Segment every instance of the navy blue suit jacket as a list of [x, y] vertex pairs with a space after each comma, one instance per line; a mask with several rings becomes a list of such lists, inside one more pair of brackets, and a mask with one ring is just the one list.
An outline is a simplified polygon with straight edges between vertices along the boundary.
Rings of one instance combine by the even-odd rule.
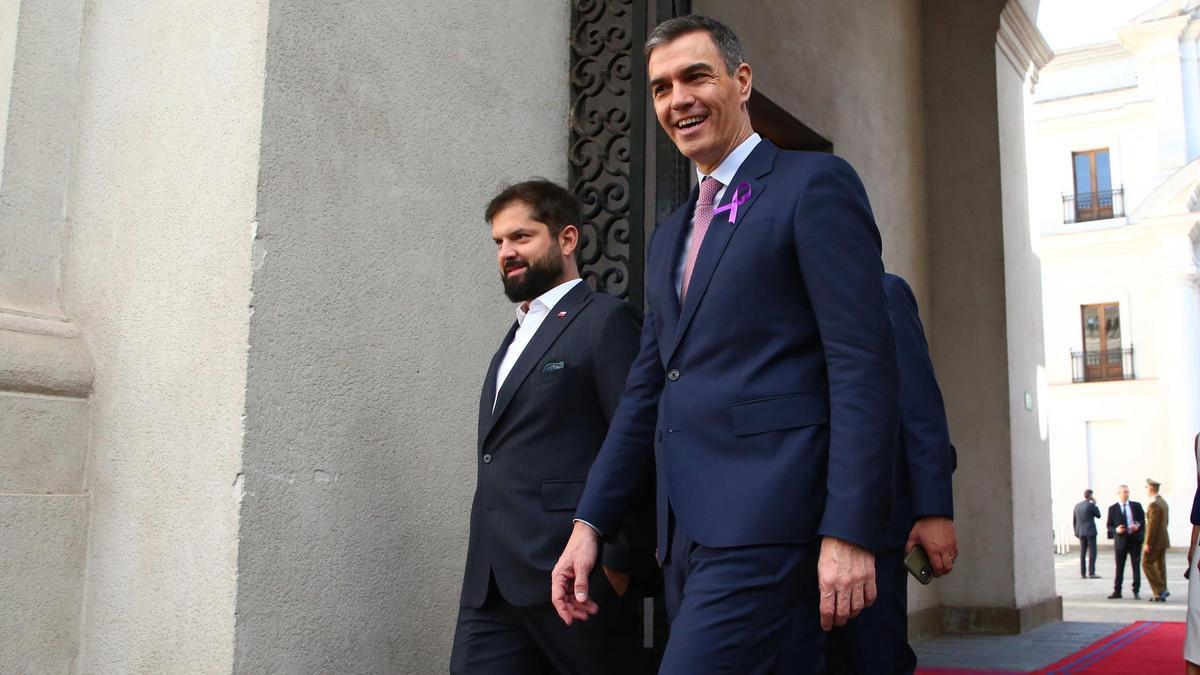
[[889, 524], [898, 406], [897, 375], [893, 333], [881, 282], [880, 239], [863, 185], [847, 162], [829, 154], [783, 151], [764, 139], [742, 164], [718, 208], [728, 204], [743, 182], [752, 192], [731, 224], [729, 210], [715, 215], [701, 248], [682, 308], [673, 281], [698, 191], [655, 230], [648, 252], [646, 313], [639, 352], [601, 452], [592, 467], [576, 515], [607, 534], [617, 528], [631, 500], [629, 475], [653, 452], [656, 461], [658, 546], [666, 554], [668, 507], [685, 534], [702, 546], [716, 547], [813, 542], [818, 536], [832, 536], [877, 549]]
[[953, 517], [952, 476], [956, 463], [955, 452], [950, 440], [943, 399], [934, 372], [915, 297], [907, 282], [895, 275], [885, 273], [883, 283], [895, 335], [899, 373], [900, 407], [900, 448], [895, 465], [893, 517], [885, 543], [889, 547], [904, 547], [915, 519], [928, 516]]
[[[587, 470], [600, 448], [638, 348], [640, 313], [632, 304], [594, 291], [581, 281], [556, 304], [518, 358], [496, 397], [497, 370], [518, 329], [515, 321], [489, 365], [481, 393], [478, 418], [477, 485], [471, 512], [470, 536], [461, 597], [462, 606], [482, 607], [492, 576], [505, 600], [521, 607], [547, 603], [546, 582], [573, 528], [572, 516], [584, 487]], [[636, 496], [635, 506], [602, 551], [602, 564], [633, 575], [635, 583], [646, 582], [654, 570], [651, 484], [644, 468], [627, 477]]]

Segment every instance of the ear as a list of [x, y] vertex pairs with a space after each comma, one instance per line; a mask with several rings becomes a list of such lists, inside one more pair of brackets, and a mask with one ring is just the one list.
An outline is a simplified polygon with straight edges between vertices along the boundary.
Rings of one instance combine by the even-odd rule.
[[574, 225], [566, 225], [560, 232], [558, 236], [558, 243], [562, 253], [566, 257], [573, 257], [575, 250], [579, 243], [580, 234], [578, 228]]
[[748, 103], [752, 89], [752, 69], [747, 63], [741, 63], [733, 74], [738, 87], [739, 95], [740, 100], [744, 103]]

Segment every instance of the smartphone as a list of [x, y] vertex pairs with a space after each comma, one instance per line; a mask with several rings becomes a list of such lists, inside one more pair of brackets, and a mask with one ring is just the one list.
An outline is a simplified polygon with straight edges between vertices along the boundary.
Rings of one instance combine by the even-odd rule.
[[928, 585], [934, 577], [933, 571], [927, 554], [921, 545], [917, 545], [913, 549], [904, 559], [904, 565], [910, 574], [923, 585]]

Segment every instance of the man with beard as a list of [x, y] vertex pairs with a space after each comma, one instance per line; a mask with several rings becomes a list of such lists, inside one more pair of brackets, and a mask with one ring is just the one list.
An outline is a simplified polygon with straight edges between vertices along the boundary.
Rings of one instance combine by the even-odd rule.
[[486, 208], [505, 293], [517, 305], [516, 320], [492, 360], [484, 381], [478, 417], [477, 486], [471, 514], [470, 538], [451, 664], [452, 673], [639, 673], [648, 671], [648, 654], [642, 651], [637, 599], [654, 574], [651, 481], [642, 479], [651, 469], [644, 466], [633, 479], [638, 505], [603, 550], [591, 586], [608, 616], [593, 624], [568, 628], [559, 620], [544, 591], [556, 558], [572, 532], [572, 517], [584, 488], [587, 472], [603, 441], [637, 350], [642, 315], [632, 304], [593, 291], [581, 280], [574, 254], [579, 244], [580, 207], [572, 193], [548, 181], [532, 180], [503, 189]]

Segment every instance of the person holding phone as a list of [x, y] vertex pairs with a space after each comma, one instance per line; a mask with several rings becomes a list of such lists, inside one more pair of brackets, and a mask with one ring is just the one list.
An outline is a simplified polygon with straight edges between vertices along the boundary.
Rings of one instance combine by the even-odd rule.
[[1115, 573], [1114, 590], [1109, 599], [1121, 599], [1126, 558], [1132, 562], [1132, 590], [1134, 599], [1140, 599], [1141, 571], [1141, 558], [1144, 533], [1145, 514], [1142, 505], [1129, 499], [1129, 489], [1127, 485], [1120, 485], [1118, 489], [1118, 502], [1111, 505], [1108, 511], [1107, 526], [1107, 534], [1109, 539], [1113, 540], [1115, 556]]

